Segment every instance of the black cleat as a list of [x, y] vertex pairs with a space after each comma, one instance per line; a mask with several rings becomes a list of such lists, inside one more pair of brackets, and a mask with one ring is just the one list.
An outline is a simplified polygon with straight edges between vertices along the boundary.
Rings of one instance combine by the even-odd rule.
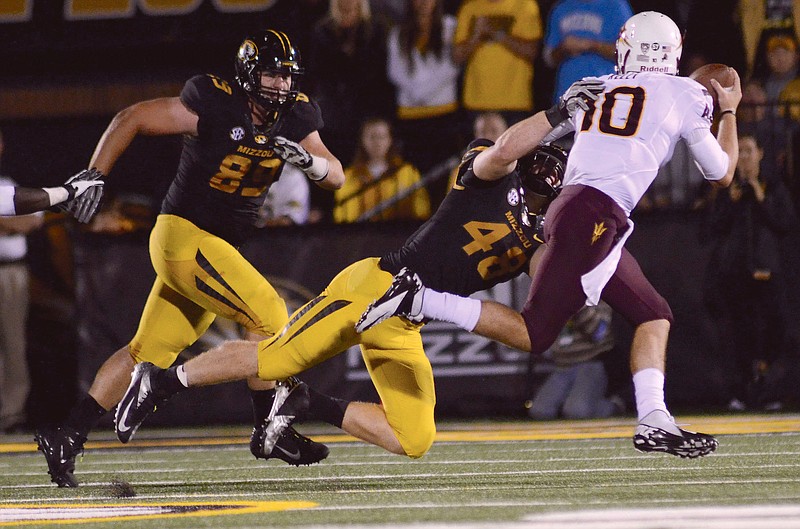
[[290, 377], [284, 381], [278, 382], [275, 388], [275, 394], [271, 409], [264, 424], [260, 453], [265, 454], [272, 454], [274, 448], [284, 432], [297, 420], [301, 420], [307, 412], [310, 405], [310, 397], [308, 385], [294, 377]]
[[78, 455], [83, 453], [83, 446], [86, 439], [77, 432], [63, 427], [59, 427], [55, 429], [43, 429], [36, 432], [34, 439], [37, 443], [39, 449], [45, 456], [48, 466], [48, 471], [52, 482], [57, 484], [59, 488], [70, 487], [79, 487], [78, 483], [74, 476], [75, 460]]
[[417, 274], [404, 267], [394, 276], [391, 286], [382, 296], [370, 304], [359, 319], [355, 327], [357, 333], [361, 333], [383, 321], [393, 316], [401, 316], [413, 323], [420, 323], [423, 319], [421, 312], [425, 288]]
[[116, 409], [114, 420], [117, 437], [123, 443], [128, 443], [139, 427], [150, 413], [154, 412], [158, 406], [167, 401], [173, 395], [160, 386], [156, 375], [160, 372], [165, 371], [149, 362], [141, 362], [134, 367], [131, 382], [125, 394]]
[[639, 423], [636, 428], [633, 440], [635, 448], [642, 452], [662, 452], [678, 456], [682, 458], [695, 458], [705, 456], [716, 450], [719, 443], [713, 436], [681, 429], [674, 423], [674, 419], [666, 412], [659, 410], [655, 410], [643, 418]]
[[263, 450], [267, 421], [253, 428], [250, 443], [250, 452], [258, 459], [265, 459], [278, 458], [291, 465], [297, 466], [317, 463], [326, 458], [329, 453], [328, 447], [322, 443], [318, 443], [300, 434], [291, 426], [287, 427], [280, 436], [272, 451], [268, 454], [264, 454]]

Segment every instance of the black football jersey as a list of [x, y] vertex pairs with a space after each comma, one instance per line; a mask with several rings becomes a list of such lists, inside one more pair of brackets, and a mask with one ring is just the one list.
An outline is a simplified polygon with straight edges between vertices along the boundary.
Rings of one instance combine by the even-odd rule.
[[[198, 135], [185, 137], [177, 174], [171, 185], [163, 202], [161, 212], [186, 218], [200, 228], [226, 240], [235, 246], [240, 245], [253, 231], [259, 208], [269, 187], [277, 179], [284, 163], [268, 146], [271, 138], [257, 132], [254, 128], [246, 94], [236, 85], [213, 75], [198, 75], [186, 82], [180, 96], [183, 103], [198, 115]], [[298, 142], [323, 125], [320, 108], [304, 94], [300, 94], [296, 103], [281, 119], [271, 133]]]
[[382, 257], [381, 268], [394, 274], [405, 266], [418, 273], [424, 284], [436, 290], [462, 295], [468, 295], [506, 281], [526, 271], [530, 257], [543, 240], [538, 232], [539, 222], [531, 222], [523, 196], [521, 181], [516, 171], [499, 180], [491, 182], [482, 181], [469, 169], [460, 177], [435, 214], [407, 239], [401, 248]]

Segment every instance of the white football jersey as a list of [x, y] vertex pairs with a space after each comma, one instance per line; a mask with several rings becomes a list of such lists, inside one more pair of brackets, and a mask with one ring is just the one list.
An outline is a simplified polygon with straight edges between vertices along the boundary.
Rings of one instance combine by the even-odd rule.
[[[676, 144], [680, 138], [691, 138], [690, 143], [697, 143], [697, 138], [710, 135], [713, 102], [699, 83], [687, 78], [657, 73], [630, 73], [621, 75], [608, 75], [600, 77], [605, 83], [604, 91], [588, 112], [578, 111], [572, 119], [576, 131], [574, 144], [569, 155], [564, 181], [565, 185], [584, 184], [598, 189], [610, 196], [629, 214], [655, 179], [659, 168], [671, 158]], [[722, 157], [728, 159], [715, 140], [711, 148], [719, 149]]]

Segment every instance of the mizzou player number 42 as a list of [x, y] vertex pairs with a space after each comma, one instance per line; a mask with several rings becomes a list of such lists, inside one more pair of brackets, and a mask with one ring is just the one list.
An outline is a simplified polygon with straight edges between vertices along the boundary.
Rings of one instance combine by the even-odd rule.
[[[537, 160], [493, 182], [483, 181], [471, 171], [471, 162], [479, 148], [491, 143], [477, 140], [460, 166], [456, 185], [433, 216], [411, 235], [402, 247], [379, 258], [367, 258], [352, 264], [339, 273], [320, 295], [296, 311], [279, 336], [256, 343], [239, 341], [226, 343], [187, 362], [181, 367], [190, 386], [214, 384], [256, 375], [264, 379], [282, 379], [295, 375], [358, 344], [382, 405], [360, 402], [340, 402], [341, 419], [330, 423], [355, 436], [398, 454], [416, 458], [426, 454], [435, 437], [434, 407], [436, 398], [431, 364], [424, 351], [420, 332], [421, 324], [393, 317], [358, 333], [355, 325], [370, 302], [392, 284], [392, 273], [412, 266], [428, 281], [447, 291], [468, 294], [491, 287], [520, 274], [536, 248], [537, 217], [529, 206], [535, 194], [531, 181], [548, 177], [559, 184], [567, 155], [558, 148], [540, 148], [530, 156]], [[144, 364], [122, 402], [131, 402], [137, 426], [152, 410], [153, 394], [169, 386], [168, 380], [179, 378], [179, 368], [164, 371]], [[266, 440], [280, 436], [283, 430], [314, 408], [302, 397], [309, 393], [296, 383], [286, 392], [283, 404], [273, 406], [273, 419], [266, 431], [264, 451], [269, 449]], [[499, 267], [486, 275], [482, 263], [488, 258], [505, 256], [509, 250], [523, 252], [518, 266]], [[230, 366], [224, 374], [219, 371], [219, 364]], [[135, 383], [148, 377], [151, 386]]]

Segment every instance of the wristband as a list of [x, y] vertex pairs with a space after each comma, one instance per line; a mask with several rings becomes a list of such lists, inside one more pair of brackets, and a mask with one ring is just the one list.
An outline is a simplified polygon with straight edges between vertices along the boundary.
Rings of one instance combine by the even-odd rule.
[[732, 116], [736, 117], [736, 115], [735, 111], [731, 109], [727, 109], [720, 112], [719, 115], [720, 118], [725, 115], [727, 114], [731, 114]]
[[305, 172], [308, 178], [313, 181], [318, 182], [323, 180], [327, 177], [329, 170], [329, 163], [327, 159], [320, 156], [312, 155], [312, 164]]
[[61, 187], [47, 188], [42, 188], [45, 193], [47, 193], [49, 200], [49, 206], [53, 206], [64, 202], [74, 197], [74, 188], [71, 193], [70, 190], [67, 186], [59, 186]]

